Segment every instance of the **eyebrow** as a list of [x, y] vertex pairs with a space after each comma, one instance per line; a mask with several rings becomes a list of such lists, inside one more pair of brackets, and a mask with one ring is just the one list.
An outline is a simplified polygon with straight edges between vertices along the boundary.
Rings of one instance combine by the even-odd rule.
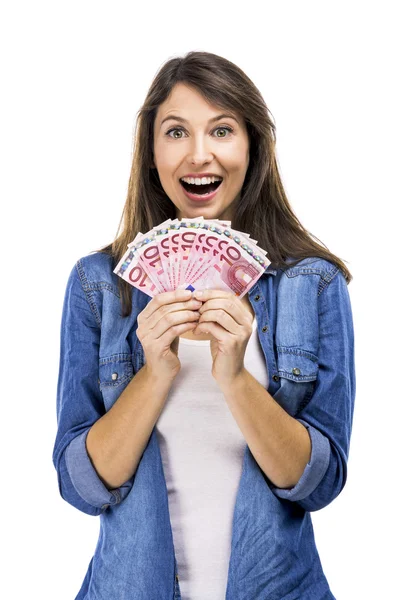
[[[212, 123], [217, 121], [223, 118], [231, 118], [233, 119], [239, 124], [238, 120], [232, 115], [228, 114], [220, 114], [215, 117], [211, 118], [208, 122], [208, 123]], [[160, 125], [160, 128], [162, 124], [168, 120], [176, 120], [183, 123], [187, 123], [189, 122], [185, 119], [181, 117], [174, 115], [169, 115], [163, 119]]]

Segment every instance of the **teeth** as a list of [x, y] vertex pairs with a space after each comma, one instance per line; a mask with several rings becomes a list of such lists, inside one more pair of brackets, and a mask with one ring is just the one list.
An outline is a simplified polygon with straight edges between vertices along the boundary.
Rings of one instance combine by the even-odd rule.
[[223, 177], [213, 176], [211, 177], [195, 178], [185, 177], [181, 178], [181, 180], [193, 185], [193, 184], [198, 185], [204, 185], [216, 182], [217, 181], [222, 181]]

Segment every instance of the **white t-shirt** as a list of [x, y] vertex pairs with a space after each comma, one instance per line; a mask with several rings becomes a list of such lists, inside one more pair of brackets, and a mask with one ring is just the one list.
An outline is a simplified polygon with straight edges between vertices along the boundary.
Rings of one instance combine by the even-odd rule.
[[[229, 563], [233, 512], [241, 474], [246, 441], [224, 397], [211, 373], [212, 361], [209, 340], [188, 340], [180, 337], [178, 354], [181, 364], [181, 369], [172, 386], [156, 427], [166, 481], [173, 538], [182, 600], [222, 600], [225, 596]], [[265, 357], [258, 338], [256, 317], [253, 321], [253, 332], [248, 342], [244, 362], [245, 367], [267, 390], [268, 376]]]

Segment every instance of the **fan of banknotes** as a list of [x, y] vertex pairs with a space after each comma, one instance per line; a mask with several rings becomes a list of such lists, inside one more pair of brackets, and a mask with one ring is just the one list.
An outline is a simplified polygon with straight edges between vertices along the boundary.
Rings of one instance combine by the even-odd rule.
[[169, 220], [162, 223], [145, 234], [139, 233], [131, 243], [113, 272], [133, 286], [152, 297], [163, 292], [180, 289], [198, 290], [211, 289], [218, 289], [230, 291], [240, 298], [246, 294], [261, 276], [270, 263], [266, 256], [267, 252], [257, 246], [257, 241], [250, 238], [249, 234], [230, 228], [230, 221], [208, 220], [202, 217]]

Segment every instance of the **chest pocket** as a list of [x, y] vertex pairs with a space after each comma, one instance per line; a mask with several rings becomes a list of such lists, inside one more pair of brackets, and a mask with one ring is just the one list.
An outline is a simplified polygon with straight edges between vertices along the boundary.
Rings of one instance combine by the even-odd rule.
[[307, 405], [313, 394], [315, 387], [318, 374], [318, 359], [316, 355], [302, 349], [284, 346], [277, 346], [277, 363], [281, 386], [273, 396], [276, 401], [293, 417]]
[[103, 398], [106, 411], [108, 411], [119, 397], [134, 375], [134, 371], [132, 361], [132, 355], [122, 353], [113, 355], [99, 360], [99, 378], [98, 382]]

